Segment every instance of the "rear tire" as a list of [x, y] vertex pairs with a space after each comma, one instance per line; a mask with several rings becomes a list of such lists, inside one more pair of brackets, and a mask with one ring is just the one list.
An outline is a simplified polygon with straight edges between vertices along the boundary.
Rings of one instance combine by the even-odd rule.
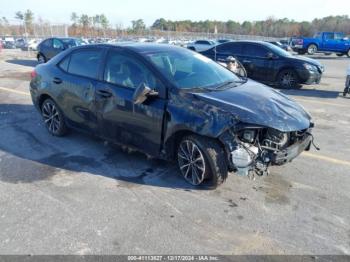
[[344, 56], [344, 54], [338, 54], [340, 53], [336, 54], [339, 58], [340, 57]]
[[66, 125], [64, 116], [63, 114], [55, 102], [51, 99], [46, 99], [41, 106], [41, 111], [44, 122], [47, 129], [50, 134], [56, 136], [64, 136], [68, 131], [68, 129]]
[[286, 70], [284, 70], [279, 73], [277, 79], [278, 86], [283, 89], [294, 89], [299, 87], [300, 89], [301, 85], [299, 84], [299, 80], [298, 76], [294, 70], [288, 69]]
[[39, 54], [37, 58], [39, 64], [42, 64], [47, 62], [47, 60], [45, 56], [41, 54]]
[[202, 186], [213, 189], [220, 185], [226, 180], [228, 173], [228, 168], [225, 151], [219, 143], [214, 139], [209, 138], [196, 135], [190, 135], [183, 138], [180, 143], [177, 150], [177, 159], [180, 171], [187, 182], [194, 186]]
[[307, 53], [310, 55], [314, 55], [317, 51], [318, 49], [316, 45], [314, 44], [310, 44], [307, 49]]

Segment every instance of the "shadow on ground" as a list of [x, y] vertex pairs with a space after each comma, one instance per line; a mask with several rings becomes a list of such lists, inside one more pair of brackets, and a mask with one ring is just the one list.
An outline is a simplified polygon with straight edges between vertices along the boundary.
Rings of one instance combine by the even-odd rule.
[[0, 155], [1, 164], [0, 180], [10, 183], [32, 183], [50, 178], [55, 175], [62, 174], [62, 170], [82, 172], [116, 179], [122, 185], [129, 187], [137, 185], [144, 185], [191, 190], [196, 189], [183, 180], [175, 163], [152, 159], [148, 159], [145, 155], [136, 152], [128, 153], [116, 145], [107, 143], [93, 136], [72, 131], [65, 137], [56, 137], [49, 135], [44, 126], [38, 113], [32, 105], [10, 104], [0, 104], [0, 127], [2, 135], [0, 137], [0, 150], [7, 154]]
[[34, 67], [39, 63], [35, 60], [31, 59], [13, 59], [9, 60], [6, 60], [7, 64], [8, 63], [19, 65], [30, 67]]
[[324, 90], [320, 90], [304, 89], [300, 89], [288, 90], [280, 89], [281, 92], [287, 95], [298, 96], [303, 97], [307, 97], [326, 98], [338, 98], [340, 95], [341, 97], [343, 92], [342, 90], [338, 92], [339, 91]]
[[298, 56], [304, 56], [312, 59], [321, 60], [347, 60], [348, 62], [349, 58], [345, 55], [340, 57], [332, 55], [325, 55], [321, 54], [318, 54], [314, 55], [295, 55]]

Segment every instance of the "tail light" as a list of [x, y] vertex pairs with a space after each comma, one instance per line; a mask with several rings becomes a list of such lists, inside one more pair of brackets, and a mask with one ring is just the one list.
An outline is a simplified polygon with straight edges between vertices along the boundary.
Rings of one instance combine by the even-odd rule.
[[34, 70], [30, 73], [31, 79], [34, 79], [37, 75], [36, 71]]

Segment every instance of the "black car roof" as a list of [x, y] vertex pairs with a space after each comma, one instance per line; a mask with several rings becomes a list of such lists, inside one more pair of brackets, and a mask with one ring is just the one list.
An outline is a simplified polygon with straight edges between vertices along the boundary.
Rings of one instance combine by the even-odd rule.
[[165, 44], [149, 43], [126, 42], [121, 42], [119, 43], [112, 43], [92, 44], [76, 47], [77, 48], [99, 47], [103, 46], [108, 47], [119, 47], [133, 51], [143, 54], [149, 53], [160, 52], [168, 51], [172, 49], [184, 50], [185, 48], [172, 45]]

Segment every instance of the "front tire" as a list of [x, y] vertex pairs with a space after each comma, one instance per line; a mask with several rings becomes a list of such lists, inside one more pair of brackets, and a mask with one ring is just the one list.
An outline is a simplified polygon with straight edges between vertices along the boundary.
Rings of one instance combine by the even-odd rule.
[[314, 44], [310, 44], [307, 49], [307, 53], [310, 55], [314, 55], [317, 51], [318, 50], [316, 45]]
[[195, 135], [191, 135], [183, 138], [178, 147], [177, 154], [177, 158], [180, 171], [187, 182], [194, 186], [206, 186], [213, 189], [220, 185], [226, 180], [228, 173], [228, 167], [225, 153], [221, 145], [217, 141], [213, 139]]
[[289, 70], [284, 70], [280, 72], [277, 78], [278, 85], [280, 88], [287, 89], [294, 89], [300, 87], [298, 77], [295, 71], [291, 70], [287, 69]]
[[346, 54], [348, 58], [349, 57], [350, 59], [350, 49], [349, 49]]
[[50, 134], [56, 136], [63, 136], [67, 133], [68, 129], [65, 123], [65, 120], [63, 114], [59, 108], [56, 104], [52, 99], [46, 99], [43, 103], [41, 107], [41, 111], [44, 122], [47, 129]]
[[341, 57], [345, 55], [343, 54], [340, 53], [336, 54], [338, 57]]

